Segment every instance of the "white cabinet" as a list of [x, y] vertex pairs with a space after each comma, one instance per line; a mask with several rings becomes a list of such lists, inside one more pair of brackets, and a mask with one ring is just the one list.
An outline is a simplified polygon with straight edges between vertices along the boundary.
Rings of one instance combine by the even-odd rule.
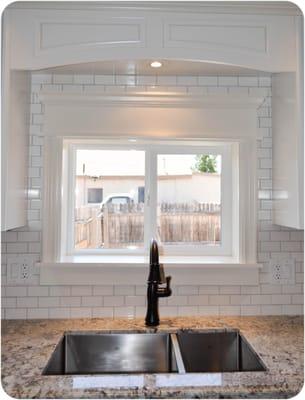
[[12, 41], [14, 45], [11, 50], [11, 67], [18, 69], [38, 69], [67, 64], [124, 59], [129, 60], [158, 58], [192, 60], [230, 64], [269, 72], [293, 71], [297, 52], [294, 45], [295, 25], [295, 15], [274, 15], [259, 7], [251, 13], [245, 11], [245, 7], [231, 6], [231, 13], [217, 6], [208, 8], [200, 4], [182, 8], [181, 5], [140, 4], [127, 7], [121, 4], [109, 6], [102, 2], [98, 5], [92, 4], [82, 8], [77, 7], [73, 4], [62, 6], [56, 4], [51, 8], [35, 8], [35, 3], [30, 9], [19, 2], [6, 11], [10, 12]]
[[30, 73], [26, 71], [12, 71], [10, 67], [9, 56], [11, 46], [8, 20], [4, 17], [3, 34], [3, 38], [2, 81], [2, 96], [1, 145], [1, 222], [2, 230], [8, 230], [26, 225], [26, 201], [27, 197], [26, 188], [26, 184], [28, 165], [28, 148], [29, 128], [30, 106]]
[[7, 74], [7, 80], [3, 86], [2, 119], [1, 150], [1, 167], [2, 185], [1, 196], [2, 208], [1, 212], [2, 226], [2, 230], [8, 230], [26, 225], [26, 202], [27, 196], [26, 189], [28, 165], [28, 140], [29, 136], [30, 96], [30, 76], [28, 72], [22, 71], [16, 71]]
[[274, 74], [272, 78], [272, 114], [273, 146], [273, 220], [275, 224], [298, 229], [304, 229], [304, 120], [303, 65], [303, 44], [302, 21], [300, 18], [296, 39], [296, 46], [298, 50], [298, 55], [296, 72]]

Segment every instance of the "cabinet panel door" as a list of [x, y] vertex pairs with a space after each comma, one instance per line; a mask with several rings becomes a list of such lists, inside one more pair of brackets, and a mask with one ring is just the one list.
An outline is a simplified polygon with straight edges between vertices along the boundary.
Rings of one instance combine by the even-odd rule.
[[38, 69], [61, 65], [123, 59], [127, 60], [156, 58], [193, 60], [224, 63], [273, 72], [294, 70], [296, 57], [295, 40], [295, 16], [271, 15], [227, 14], [186, 11], [182, 14], [173, 5], [172, 12], [156, 9], [152, 11], [140, 7], [91, 10], [17, 9], [9, 9], [11, 20], [10, 26], [13, 46], [11, 50], [11, 68]]

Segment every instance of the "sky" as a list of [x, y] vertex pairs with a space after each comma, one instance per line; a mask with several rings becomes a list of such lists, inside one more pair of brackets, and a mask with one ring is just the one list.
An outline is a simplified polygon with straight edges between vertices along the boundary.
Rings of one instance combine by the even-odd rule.
[[[124, 176], [144, 175], [145, 167], [145, 152], [138, 150], [77, 150], [77, 175], [83, 175], [83, 167], [85, 163], [85, 175], [93, 176], [126, 175]], [[192, 168], [195, 164], [195, 159], [196, 155], [182, 154], [184, 155], [165, 155], [158, 155], [158, 175], [181, 175], [192, 174]], [[220, 169], [220, 160], [218, 160], [218, 166]]]

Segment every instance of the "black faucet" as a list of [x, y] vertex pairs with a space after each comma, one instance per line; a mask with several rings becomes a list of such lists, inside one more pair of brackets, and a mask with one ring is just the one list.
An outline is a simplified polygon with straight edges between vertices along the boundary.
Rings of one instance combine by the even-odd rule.
[[[145, 322], [147, 326], [155, 326], [159, 325], [159, 321], [158, 302], [159, 297], [169, 297], [172, 292], [170, 288], [170, 283], [171, 277], [169, 276], [164, 279], [164, 273], [160, 266], [159, 261], [158, 245], [156, 240], [152, 238], [151, 242], [150, 253], [150, 270], [148, 279], [147, 298], [147, 312]], [[159, 285], [166, 283], [166, 287], [159, 287]]]

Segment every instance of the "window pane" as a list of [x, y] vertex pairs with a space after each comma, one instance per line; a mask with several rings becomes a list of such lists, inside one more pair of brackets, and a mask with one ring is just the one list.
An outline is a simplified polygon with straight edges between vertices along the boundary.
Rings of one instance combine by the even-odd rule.
[[145, 152], [132, 150], [77, 150], [76, 157], [76, 180], [75, 203], [74, 244], [76, 249], [111, 249], [136, 248], [144, 246], [144, 195], [139, 198], [139, 188], [145, 188]]
[[192, 245], [196, 244], [205, 245], [219, 245], [221, 240], [221, 223], [220, 219], [221, 201], [221, 156], [206, 155], [182, 154], [159, 154], [157, 159], [158, 165], [158, 213], [158, 232], [161, 242], [165, 245]]
[[98, 189], [92, 188], [88, 188], [88, 203], [100, 203], [103, 199], [103, 189], [101, 188], [96, 188]]

